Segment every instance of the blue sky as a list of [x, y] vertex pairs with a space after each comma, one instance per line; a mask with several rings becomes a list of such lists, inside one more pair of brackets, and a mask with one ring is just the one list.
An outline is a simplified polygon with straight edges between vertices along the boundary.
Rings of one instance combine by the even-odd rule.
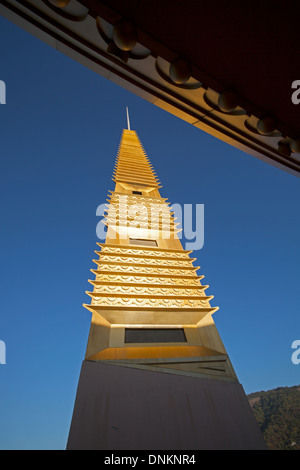
[[130, 111], [131, 128], [136, 130], [163, 184], [161, 193], [173, 203], [205, 204], [205, 243], [202, 249], [194, 253], [209, 288], [206, 293], [215, 296], [212, 305], [221, 307], [213, 317], [245, 393], [299, 384], [300, 365], [291, 363], [292, 341], [300, 339], [299, 298], [300, 221], [299, 214], [300, 188], [299, 179], [219, 141], [108, 81], [56, 51], [1, 17], [0, 21], [1, 55], [1, 77], [7, 85], [7, 104], [0, 107], [1, 130], [0, 189], [1, 194], [0, 299], [0, 339], [6, 343], [7, 363], [0, 366], [0, 449], [65, 449], [81, 364], [84, 358], [91, 316], [81, 305], [89, 300], [85, 293], [90, 287], [96, 241], [97, 207], [105, 201], [109, 190], [114, 189], [111, 177], [122, 130], [126, 125], [126, 105]]

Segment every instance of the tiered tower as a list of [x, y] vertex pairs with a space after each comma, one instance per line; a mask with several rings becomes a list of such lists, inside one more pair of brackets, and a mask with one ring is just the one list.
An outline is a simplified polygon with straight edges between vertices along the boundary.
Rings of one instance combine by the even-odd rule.
[[212, 316], [217, 309], [209, 304], [213, 297], [204, 293], [209, 286], [201, 284], [204, 276], [197, 274], [199, 267], [195, 266], [191, 251], [184, 250], [178, 236], [179, 230], [168, 202], [160, 194], [160, 183], [135, 131], [128, 129], [123, 130], [113, 179], [115, 186], [109, 197], [105, 221], [107, 228], [105, 243], [98, 243], [95, 277], [91, 282], [93, 289], [90, 293], [91, 303], [85, 306], [92, 314], [91, 325], [85, 359], [83, 363], [69, 438], [68, 448], [101, 449], [155, 449], [262, 448], [263, 443], [259, 430], [216, 328]]

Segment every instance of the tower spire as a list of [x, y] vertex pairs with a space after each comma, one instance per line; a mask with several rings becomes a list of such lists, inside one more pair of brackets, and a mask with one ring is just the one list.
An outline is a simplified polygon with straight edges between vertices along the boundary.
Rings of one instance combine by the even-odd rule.
[[126, 106], [127, 121], [127, 129], [130, 130], [130, 123], [129, 116], [128, 107]]
[[144, 449], [231, 449], [265, 449], [255, 417], [250, 415], [250, 406], [237, 378], [214, 322], [213, 315], [217, 308], [209, 305], [213, 297], [204, 292], [210, 286], [202, 284], [203, 275], [199, 275], [190, 251], [183, 249], [173, 211], [168, 201], [160, 195], [160, 183], [135, 130], [130, 130], [129, 115], [126, 106], [128, 129], [123, 129], [113, 176], [114, 190], [110, 192], [104, 223], [107, 227], [104, 243], [98, 243], [96, 269], [91, 269], [95, 276], [90, 282], [93, 287], [88, 293], [92, 302], [83, 305], [92, 313], [90, 332], [78, 387], [67, 449], [113, 449], [117, 450]]

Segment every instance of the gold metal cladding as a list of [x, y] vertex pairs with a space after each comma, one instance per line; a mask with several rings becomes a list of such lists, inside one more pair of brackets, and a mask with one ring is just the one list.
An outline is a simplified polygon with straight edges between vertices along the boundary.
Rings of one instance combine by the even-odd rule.
[[171, 288], [182, 287], [184, 288], [201, 287], [200, 282], [205, 276], [174, 276], [162, 274], [158, 275], [154, 273], [121, 273], [118, 271], [111, 270], [110, 272], [103, 270], [90, 270], [95, 276], [95, 281], [88, 281], [96, 284], [93, 285], [104, 285], [104, 283], [115, 285], [122, 284], [143, 287], [162, 285], [163, 286], [170, 286]]
[[137, 168], [136, 169], [135, 171], [131, 170], [127, 170], [129, 169], [122, 167], [120, 168], [119, 168], [114, 171], [112, 176], [116, 178], [119, 177], [128, 177], [130, 178], [133, 174], [139, 177], [140, 178], [144, 178], [150, 180], [154, 180], [159, 183], [159, 181], [158, 177], [154, 175], [150, 172], [146, 170]]
[[117, 348], [108, 348], [88, 358], [90, 360], [124, 360], [128, 361], [129, 360], [133, 361], [143, 359], [147, 361], [155, 359], [163, 359], [165, 363], [169, 359], [174, 359], [179, 357], [181, 361], [192, 358], [196, 361], [203, 360], [210, 361], [218, 359], [219, 360], [226, 360], [227, 356], [213, 349], [201, 346], [190, 346], [182, 345], [179, 350], [177, 346], [168, 346], [151, 348], [139, 347]]
[[215, 297], [211, 296], [191, 295], [188, 294], [184, 295], [175, 293], [168, 293], [166, 288], [161, 294], [158, 289], [152, 288], [154, 293], [149, 294], [149, 290], [141, 293], [145, 288], [134, 288], [129, 285], [127, 292], [115, 292], [110, 289], [110, 292], [92, 292], [86, 291], [86, 294], [92, 298], [92, 305], [102, 305], [102, 301], [105, 304], [107, 300], [112, 300], [117, 304], [120, 302], [121, 305], [128, 306], [136, 305], [141, 307], [148, 306], [154, 306], [171, 308], [169, 306], [185, 306], [193, 308], [210, 308], [209, 302]]
[[112, 178], [112, 179], [115, 183], [120, 182], [120, 183], [137, 184], [146, 187], [150, 187], [158, 189], [160, 189], [162, 186], [155, 182], [154, 181], [149, 184], [149, 182], [142, 181], [134, 178], [127, 179], [120, 177]]
[[157, 264], [158, 263], [146, 263], [148, 264], [142, 262], [138, 263], [132, 263], [124, 261], [102, 260], [92, 260], [103, 270], [118, 267], [118, 270], [125, 272], [147, 272], [148, 269], [149, 272], [156, 273], [180, 275], [190, 272], [196, 272], [201, 267], [193, 266], [182, 266], [178, 267], [166, 262]]
[[[154, 226], [157, 232], [157, 240], [161, 240], [161, 234], [167, 230], [173, 232], [173, 239], [158, 242], [159, 246], [130, 245], [127, 237], [119, 239], [121, 244], [111, 242], [97, 243], [101, 250], [94, 250], [99, 259], [92, 260], [98, 267], [90, 271], [95, 274], [95, 279], [89, 281], [93, 287], [93, 291], [86, 291], [92, 302], [83, 306], [94, 314], [93, 321], [107, 322], [116, 328], [128, 325], [140, 327], [195, 327], [207, 316], [209, 322], [213, 313], [217, 311], [219, 307], [211, 307], [210, 302], [214, 297], [205, 294], [208, 285], [200, 285], [204, 276], [196, 274], [200, 266], [194, 266], [195, 258], [190, 257], [192, 251], [183, 249], [176, 234], [180, 229], [167, 198], [162, 198], [158, 192], [159, 182], [134, 131], [124, 130], [119, 148], [113, 178], [116, 183], [125, 183], [116, 185], [117, 191], [109, 191], [103, 223], [113, 230], [118, 226], [136, 230], [142, 240]], [[133, 189], [138, 187], [142, 194], [132, 194]], [[104, 355], [100, 352], [96, 354], [98, 360]], [[107, 347], [108, 355], [112, 347]], [[128, 145], [127, 140], [131, 140], [132, 144]]]
[[136, 182], [143, 183], [143, 184], [151, 187], [155, 187], [161, 183], [156, 179], [156, 178], [144, 175], [142, 175], [137, 172], [125, 173], [127, 172], [118, 171], [112, 178], [115, 182], [119, 181]]
[[175, 222], [176, 218], [173, 217], [174, 214], [166, 204], [158, 204], [135, 200], [134, 201], [125, 199], [125, 201], [119, 201], [108, 205], [104, 212], [106, 214], [102, 220], [105, 225], [118, 226], [128, 226], [132, 228], [138, 226], [143, 229], [156, 229], [164, 231], [172, 231], [177, 233], [182, 230], [179, 223]]
[[148, 218], [128, 217], [130, 216], [124, 218], [123, 214], [122, 216], [107, 216], [101, 220], [106, 226], [126, 226], [129, 228], [137, 228], [153, 230], [154, 229], [164, 231], [162, 230], [179, 231], [183, 229], [177, 227], [179, 224], [171, 220], [165, 221], [155, 220], [152, 216], [149, 221]]
[[[152, 301], [156, 300], [158, 301], [151, 304], [163, 307], [173, 305], [173, 302], [168, 302], [175, 300], [174, 306], [183, 304], [184, 306], [206, 308], [210, 307], [209, 302], [215, 297], [202, 295], [201, 293], [197, 295], [190, 289], [181, 290], [172, 288], [157, 288], [153, 287], [151, 288], [127, 286], [118, 286], [110, 285], [106, 290], [102, 287], [101, 292], [93, 291], [95, 292], [86, 291], [86, 294], [92, 298], [92, 305], [100, 305], [108, 299], [113, 298], [116, 303], [120, 300], [121, 305], [126, 304], [132, 305], [131, 299], [132, 300], [142, 303], [142, 307], [145, 305], [144, 300], [146, 300], [146, 304], [147, 306], [149, 298]], [[178, 302], [182, 300], [185, 302]]]
[[[106, 214], [105, 218], [110, 219], [114, 218], [123, 220], [131, 220], [148, 221], [148, 210], [146, 206], [142, 205], [137, 205], [133, 204], [124, 209], [124, 210], [118, 206], [110, 207], [104, 211], [107, 215]], [[172, 214], [164, 209], [160, 210], [159, 207], [150, 208], [150, 217], [152, 222], [168, 223], [172, 225], [179, 225], [179, 223], [176, 223], [177, 218], [174, 218]], [[144, 214], [145, 210], [146, 208], [146, 214]], [[143, 213], [140, 212], [144, 211]]]
[[101, 223], [102, 222], [107, 226], [112, 227], [115, 229], [126, 227], [129, 229], [135, 229], [150, 230], [164, 232], [170, 232], [179, 233], [183, 229], [179, 229], [169, 224], [158, 224], [154, 222], [152, 223], [144, 222], [135, 220], [134, 226], [130, 221], [126, 221], [111, 219], [106, 219], [102, 219]]
[[138, 207], [145, 206], [147, 210], [152, 209], [160, 212], [161, 213], [170, 213], [172, 216], [174, 213], [169, 206], [169, 203], [167, 202], [156, 200], [153, 198], [141, 196], [139, 201], [136, 197], [130, 197], [130, 195], [124, 194], [124, 198], [120, 200], [121, 196], [115, 198], [113, 197], [109, 200], [106, 201], [108, 202], [107, 207], [108, 209], [112, 207], [116, 210], [120, 209], [125, 210], [129, 207], [134, 206]]
[[139, 223], [145, 228], [149, 226], [161, 227], [163, 229], [166, 227], [172, 229], [176, 229], [180, 224], [174, 221], [178, 218], [176, 218], [168, 205], [162, 202], [158, 203], [155, 200], [149, 199], [128, 198], [124, 197], [124, 200], [120, 199], [112, 199], [111, 203], [107, 205], [107, 209], [103, 212], [106, 213], [105, 217], [103, 221], [106, 225], [118, 222], [118, 225], [125, 225], [132, 220], [135, 224]]
[[99, 256], [99, 260], [95, 260], [96, 264], [100, 264], [103, 262], [113, 262], [122, 264], [127, 263], [131, 264], [152, 265], [176, 267], [186, 267], [194, 269], [195, 268], [192, 263], [197, 260], [194, 258], [178, 258], [163, 256], [158, 257], [156, 256], [147, 256], [140, 254], [132, 254], [128, 253], [124, 254], [100, 252], [95, 251]]
[[115, 199], [119, 198], [120, 196], [124, 197], [125, 196], [129, 198], [134, 199], [141, 200], [141, 199], [157, 201], [159, 204], [161, 200], [164, 204], [169, 204], [169, 201], [168, 203], [166, 202], [168, 198], [164, 198], [160, 197], [149, 196], [145, 194], [141, 195], [138, 195], [123, 193], [116, 191], [111, 191], [109, 190], [110, 195], [109, 193], [108, 197]]
[[127, 287], [131, 287], [134, 282], [134, 288], [139, 289], [137, 292], [141, 292], [141, 288], [143, 289], [142, 292], [147, 292], [161, 294], [170, 292], [172, 295], [176, 295], [180, 293], [179, 295], [195, 295], [204, 296], [203, 292], [210, 286], [206, 285], [193, 285], [187, 286], [183, 285], [154, 283], [144, 284], [140, 282], [135, 282], [135, 279], [130, 282], [122, 282], [122, 280], [110, 279], [112, 280], [103, 280], [99, 281], [95, 280], [88, 280], [94, 287], [94, 292], [104, 292], [106, 291], [111, 292], [120, 288], [120, 292], [126, 291]]
[[101, 243], [97, 242], [97, 245], [102, 248], [101, 252], [107, 251], [112, 252], [124, 252], [145, 254], [157, 256], [188, 257], [192, 252], [192, 250], [180, 250], [164, 248], [152, 247], [144, 247], [128, 245], [122, 245], [106, 243]]
[[206, 308], [196, 304], [197, 300], [189, 301], [185, 299], [164, 299], [164, 303], [161, 299], [127, 299], [123, 298], [123, 303], [122, 305], [119, 298], [108, 298], [102, 300], [101, 305], [90, 305], [84, 304], [83, 306], [93, 313], [97, 313], [101, 317], [109, 323], [113, 325], [134, 325], [138, 326], [149, 325], [162, 325], [169, 326], [188, 325], [195, 326], [208, 315], [212, 315], [219, 308]]
[[[95, 249], [95, 253], [99, 255], [101, 258], [106, 257], [111, 257], [112, 259], [117, 258], [121, 260], [121, 258], [129, 258], [134, 260], [139, 259], [146, 260], [153, 260], [154, 256], [148, 256], [148, 253], [138, 253], [133, 251], [122, 252], [124, 253], [118, 252], [106, 252], [105, 250], [101, 251], [96, 251]], [[159, 260], [167, 260], [176, 263], [180, 263], [176, 265], [186, 265], [195, 261], [196, 261], [196, 258], [191, 258], [187, 257], [180, 259], [170, 255], [166, 254], [158, 253], [160, 254], [155, 254], [155, 260], [159, 263]]]
[[133, 204], [129, 204], [124, 208], [120, 205], [116, 205], [110, 206], [104, 210], [105, 217], [110, 218], [115, 218], [125, 220], [129, 220], [133, 219], [136, 220], [145, 221], [150, 218], [152, 222], [153, 221], [174, 224], [178, 226], [179, 222], [176, 222], [177, 218], [173, 216], [175, 215], [164, 207], [160, 206], [151, 207], [144, 204], [139, 205]]
[[133, 183], [156, 188], [161, 188], [160, 183], [154, 173], [152, 168], [149, 167], [149, 162], [146, 156], [146, 154], [135, 132], [124, 130], [118, 152], [116, 167], [114, 171], [113, 178], [113, 182], [122, 182]]
[[132, 272], [120, 272], [117, 265], [113, 266], [116, 268], [109, 271], [102, 266], [100, 269], [91, 269], [91, 272], [96, 275], [96, 280], [104, 279], [107, 280], [118, 277], [119, 281], [123, 279], [128, 282], [134, 282], [138, 280], [139, 283], [144, 283], [163, 282], [169, 284], [186, 284], [194, 282], [193, 286], [194, 285], [198, 285], [198, 281], [203, 279], [205, 276], [199, 276], [195, 273], [187, 274], [185, 271], [183, 274], [176, 272], [162, 272], [142, 271], [134, 270], [134, 268]]
[[154, 219], [152, 220], [164, 218], [166, 222], [167, 221], [173, 223], [177, 220], [177, 217], [174, 217], [175, 214], [169, 210], [168, 206], [161, 205], [157, 204], [153, 204], [135, 203], [131, 204], [126, 202], [124, 203], [115, 203], [108, 205], [104, 212], [107, 214], [106, 217], [128, 218], [135, 218], [138, 216], [140, 220], [144, 219], [148, 219], [148, 214]]

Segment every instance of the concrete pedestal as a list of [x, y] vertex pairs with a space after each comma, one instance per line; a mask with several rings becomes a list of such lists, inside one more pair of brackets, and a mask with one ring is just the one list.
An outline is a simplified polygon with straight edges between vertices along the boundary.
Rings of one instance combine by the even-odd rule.
[[242, 386], [236, 382], [223, 381], [180, 375], [176, 375], [94, 362], [83, 361], [68, 442], [67, 449], [114, 450], [162, 450], [265, 449], [265, 443]]

